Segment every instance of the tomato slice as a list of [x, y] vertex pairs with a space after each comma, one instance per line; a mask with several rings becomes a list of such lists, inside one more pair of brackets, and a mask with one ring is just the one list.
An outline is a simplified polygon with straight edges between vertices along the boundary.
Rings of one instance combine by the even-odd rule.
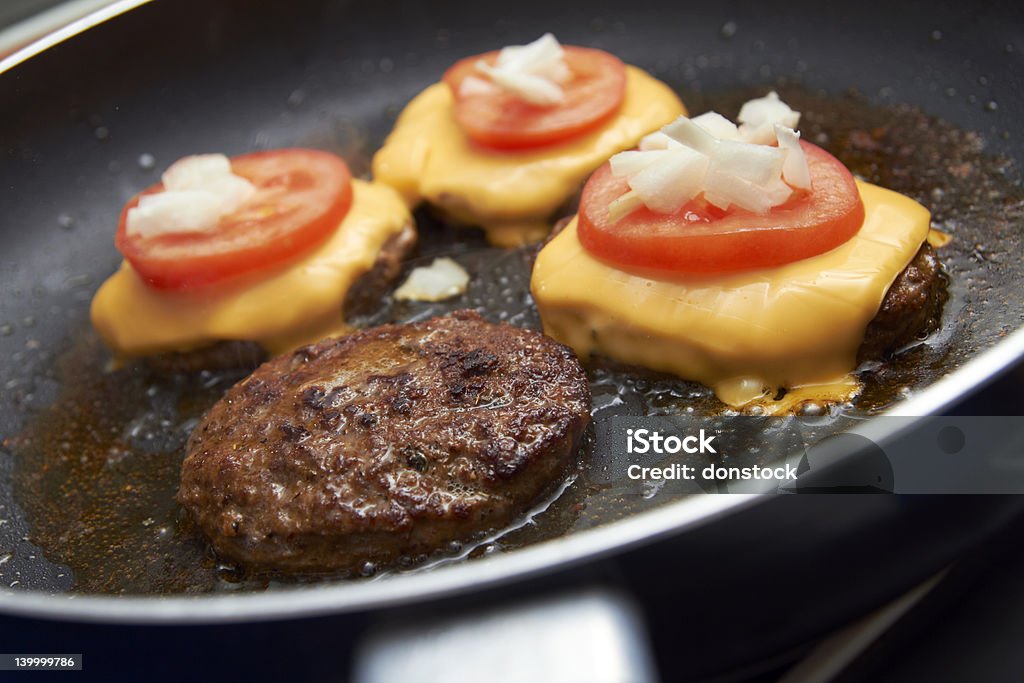
[[351, 174], [345, 162], [334, 154], [308, 149], [282, 149], [241, 155], [231, 159], [232, 173], [246, 178], [256, 186], [257, 193], [234, 213], [224, 216], [214, 230], [201, 233], [170, 233], [153, 236], [127, 235], [127, 215], [143, 195], [164, 191], [163, 185], [158, 183], [131, 199], [122, 210], [115, 245], [144, 281], [155, 288], [173, 290], [189, 289], [218, 283], [242, 275], [273, 268], [295, 259], [321, 243], [335, 231], [348, 211], [352, 201]]
[[736, 208], [723, 211], [708, 204], [701, 198], [691, 201], [674, 214], [658, 214], [643, 207], [613, 223], [609, 217], [608, 204], [629, 190], [626, 178], [614, 177], [607, 162], [595, 172], [584, 187], [578, 219], [578, 235], [583, 246], [596, 257], [621, 267], [684, 274], [715, 274], [774, 267], [824, 253], [847, 241], [859, 230], [864, 220], [864, 208], [854, 178], [844, 165], [826, 151], [810, 143], [801, 142], [807, 159], [812, 181], [812, 191], [797, 194], [786, 203], [763, 215]]
[[443, 79], [450, 87], [455, 98], [454, 115], [460, 127], [471, 140], [486, 147], [509, 150], [542, 146], [560, 142], [587, 132], [597, 127], [615, 114], [623, 102], [626, 82], [626, 67], [617, 57], [601, 50], [564, 45], [564, 57], [573, 77], [562, 85], [566, 100], [558, 105], [544, 106], [531, 104], [506, 91], [459, 96], [461, 82], [468, 76], [484, 77], [475, 68], [477, 61], [482, 59], [491, 64], [495, 63], [499, 53], [495, 51], [460, 60], [445, 73]]

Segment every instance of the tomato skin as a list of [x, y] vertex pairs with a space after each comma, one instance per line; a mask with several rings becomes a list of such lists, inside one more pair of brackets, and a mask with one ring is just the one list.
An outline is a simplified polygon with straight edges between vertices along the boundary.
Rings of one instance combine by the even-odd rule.
[[205, 233], [172, 233], [148, 237], [127, 234], [127, 215], [143, 195], [164, 191], [162, 182], [150, 187], [128, 201], [121, 213], [114, 244], [143, 280], [155, 289], [182, 290], [206, 287], [285, 264], [303, 255], [323, 242], [337, 229], [352, 204], [351, 173], [343, 159], [326, 152], [298, 148], [265, 151], [236, 156], [231, 159], [232, 172], [246, 178], [256, 186], [257, 194], [237, 211], [222, 218], [216, 229]]
[[477, 145], [499, 150], [519, 150], [556, 144], [591, 131], [610, 119], [620, 108], [625, 95], [626, 79], [625, 65], [617, 57], [601, 50], [572, 46], [563, 46], [565, 60], [573, 74], [573, 79], [562, 85], [566, 98], [565, 103], [549, 106], [531, 104], [508, 92], [465, 96], [459, 96], [459, 86], [467, 76], [485, 77], [474, 67], [480, 59], [492, 64], [497, 61], [498, 51], [461, 59], [444, 74], [443, 80], [451, 88], [454, 99], [454, 115], [462, 131]]
[[578, 233], [581, 244], [594, 256], [620, 267], [671, 275], [708, 275], [776, 267], [824, 253], [849, 240], [860, 228], [864, 220], [864, 208], [854, 178], [840, 162], [823, 149], [801, 141], [812, 177], [812, 191], [795, 194], [788, 202], [763, 215], [735, 208], [722, 212], [698, 197], [673, 214], [659, 214], [642, 207], [612, 224], [608, 216], [607, 205], [629, 189], [625, 178], [614, 178], [607, 163], [596, 171], [584, 187], [578, 217]]

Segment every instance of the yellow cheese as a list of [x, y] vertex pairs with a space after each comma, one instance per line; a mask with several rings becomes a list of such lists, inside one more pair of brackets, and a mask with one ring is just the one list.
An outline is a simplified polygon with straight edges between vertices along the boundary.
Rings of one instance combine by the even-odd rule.
[[685, 113], [685, 109], [673, 91], [638, 68], [627, 65], [627, 85], [623, 104], [617, 116], [595, 131], [560, 144], [539, 149], [513, 152], [490, 151], [472, 144], [454, 121], [451, 88], [440, 82], [429, 87], [412, 100], [400, 116], [392, 133], [373, 159], [373, 177], [396, 188], [412, 206], [425, 200], [458, 222], [484, 227], [492, 243], [505, 247], [536, 241], [547, 234], [553, 214], [578, 190], [588, 175], [611, 155], [636, 145], [640, 138]]
[[91, 305], [91, 321], [107, 345], [119, 356], [145, 355], [174, 350], [185, 351], [221, 340], [253, 340], [275, 354], [344, 330], [342, 304], [353, 281], [372, 267], [384, 242], [413, 223], [403, 199], [389, 187], [353, 179], [353, 204], [337, 230], [326, 242], [300, 260], [265, 277], [225, 289], [190, 292], [160, 291], [147, 286], [127, 262], [99, 288]]
[[739, 406], [783, 388], [804, 387], [803, 397], [815, 395], [813, 384], [821, 387], [822, 398], [849, 398], [858, 388], [848, 373], [855, 368], [857, 350], [889, 287], [928, 236], [930, 214], [925, 208], [905, 196], [867, 183], [858, 182], [866, 213], [864, 225], [852, 239], [827, 253], [772, 269], [696, 279], [683, 282], [653, 279], [622, 271], [592, 257], [579, 243], [575, 220], [539, 253], [530, 285], [547, 333], [575, 350], [584, 359], [594, 354], [677, 375], [710, 386], [725, 403]]

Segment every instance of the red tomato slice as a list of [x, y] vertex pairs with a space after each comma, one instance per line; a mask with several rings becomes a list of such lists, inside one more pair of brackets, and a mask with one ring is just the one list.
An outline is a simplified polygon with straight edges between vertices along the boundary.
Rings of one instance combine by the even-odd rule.
[[334, 154], [306, 149], [284, 149], [240, 155], [231, 159], [232, 172], [246, 178], [256, 186], [257, 193], [237, 211], [224, 217], [213, 231], [202, 233], [170, 233], [154, 236], [126, 235], [127, 212], [136, 205], [142, 195], [164, 191], [163, 184], [154, 185], [130, 200], [122, 210], [115, 245], [136, 271], [149, 285], [161, 289], [186, 289], [218, 283], [237, 276], [273, 268], [292, 260], [320, 244], [335, 231], [348, 211], [352, 201], [351, 174], [345, 162]]
[[617, 57], [600, 50], [564, 45], [565, 60], [573, 75], [572, 79], [562, 85], [566, 100], [558, 105], [542, 106], [531, 104], [510, 93], [503, 91], [492, 94], [459, 95], [460, 85], [465, 78], [472, 75], [485, 78], [474, 66], [481, 58], [492, 65], [497, 59], [497, 51], [462, 59], [446, 71], [443, 79], [450, 87], [455, 98], [454, 113], [457, 122], [468, 137], [480, 145], [497, 149], [520, 149], [547, 145], [563, 141], [594, 129], [616, 113], [623, 101], [626, 82], [625, 66]]
[[598, 258], [626, 268], [688, 274], [714, 274], [774, 267], [824, 253], [850, 239], [860, 228], [864, 220], [864, 208], [853, 177], [841, 162], [817, 146], [802, 141], [812, 180], [812, 191], [798, 194], [764, 216], [740, 209], [719, 210], [698, 197], [673, 214], [659, 214], [642, 207], [615, 223], [609, 219], [608, 205], [628, 190], [626, 179], [613, 177], [607, 163], [594, 173], [583, 190], [578, 218], [578, 235], [583, 246]]

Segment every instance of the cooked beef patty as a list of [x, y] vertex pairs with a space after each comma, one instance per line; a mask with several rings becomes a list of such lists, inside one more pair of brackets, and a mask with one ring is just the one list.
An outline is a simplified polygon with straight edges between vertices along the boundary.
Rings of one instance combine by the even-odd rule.
[[488, 323], [473, 311], [462, 311], [423, 322], [370, 328], [340, 339], [330, 339], [269, 361], [231, 389], [206, 415], [190, 437], [178, 497], [222, 556], [250, 566], [296, 570], [351, 569], [365, 562], [388, 563], [401, 556], [417, 556], [509, 524], [550, 491], [567, 474], [589, 420], [591, 396], [586, 376], [571, 350], [537, 332]]
[[[265, 350], [258, 344], [251, 341], [238, 340], [218, 342], [185, 352], [168, 352], [149, 357], [145, 360], [151, 368], [160, 374], [192, 373], [207, 370], [253, 369], [268, 358]], [[403, 262], [416, 246], [417, 236], [414, 226], [410, 224], [387, 240], [378, 254], [372, 267], [360, 276], [352, 285], [346, 295], [343, 310], [346, 316], [362, 314], [373, 310], [378, 306], [389, 285], [401, 272]]]
[[887, 292], [877, 314], [867, 327], [864, 340], [858, 352], [858, 361], [884, 359], [901, 348], [923, 337], [938, 328], [943, 307], [948, 297], [947, 280], [935, 251], [928, 243], [924, 243], [910, 263], [897, 277]]

